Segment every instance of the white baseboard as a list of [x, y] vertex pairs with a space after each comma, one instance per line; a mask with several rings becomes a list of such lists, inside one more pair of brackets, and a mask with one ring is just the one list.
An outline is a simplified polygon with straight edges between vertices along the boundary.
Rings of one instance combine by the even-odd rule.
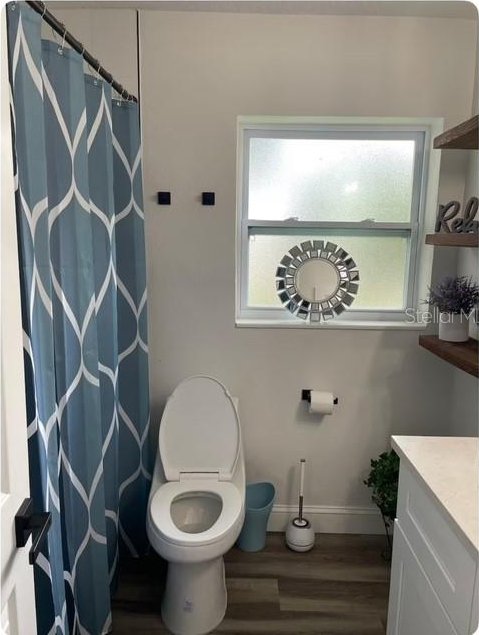
[[[379, 510], [375, 507], [362, 507], [354, 506], [346, 507], [322, 505], [318, 506], [305, 506], [302, 513], [311, 523], [316, 533], [384, 534], [384, 525]], [[279, 504], [274, 506], [268, 524], [268, 531], [275, 532], [284, 532], [290, 519], [299, 515], [297, 506]]]

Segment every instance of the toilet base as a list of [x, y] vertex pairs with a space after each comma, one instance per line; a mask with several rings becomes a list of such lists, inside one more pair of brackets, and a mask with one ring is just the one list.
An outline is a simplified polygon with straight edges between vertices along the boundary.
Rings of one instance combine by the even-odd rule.
[[227, 601], [223, 556], [210, 561], [197, 563], [168, 563], [168, 568], [165, 592], [163, 597], [161, 611], [164, 624], [174, 635], [202, 635], [213, 631], [223, 619], [226, 611]]

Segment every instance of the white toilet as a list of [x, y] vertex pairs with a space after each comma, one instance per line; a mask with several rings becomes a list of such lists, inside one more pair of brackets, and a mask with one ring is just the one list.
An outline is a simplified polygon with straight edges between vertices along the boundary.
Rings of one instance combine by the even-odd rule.
[[152, 546], [169, 563], [165, 590], [162, 602], [162, 617], [166, 627], [176, 635], [198, 635], [212, 631], [223, 620], [227, 602], [223, 556], [234, 544], [240, 533], [244, 518], [245, 496], [245, 477], [240, 425], [236, 402], [220, 382], [210, 377], [194, 376], [179, 384], [167, 402], [160, 425], [159, 442], [147, 514], [147, 533]]

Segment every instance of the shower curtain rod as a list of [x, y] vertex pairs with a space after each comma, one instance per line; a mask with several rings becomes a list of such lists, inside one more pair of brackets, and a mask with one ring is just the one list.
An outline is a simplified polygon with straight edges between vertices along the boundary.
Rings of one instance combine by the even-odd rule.
[[26, 3], [35, 11], [40, 14], [44, 21], [51, 26], [53, 30], [57, 32], [72, 48], [80, 54], [83, 58], [100, 76], [106, 80], [122, 98], [137, 102], [137, 98], [126, 90], [122, 85], [118, 83], [108, 71], [102, 67], [99, 61], [93, 57], [77, 39], [66, 29], [65, 25], [58, 20], [46, 7], [44, 2], [32, 0], [26, 0]]

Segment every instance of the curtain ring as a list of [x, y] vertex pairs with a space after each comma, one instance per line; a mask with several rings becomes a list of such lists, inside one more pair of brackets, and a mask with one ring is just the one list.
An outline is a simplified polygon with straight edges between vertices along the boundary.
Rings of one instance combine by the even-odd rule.
[[121, 103], [123, 99], [123, 92], [124, 90], [122, 86], [120, 84], [118, 88], [118, 89], [113, 87], [113, 77], [112, 79], [111, 85], [113, 89], [114, 89], [118, 96], [117, 103], [118, 106], [121, 106]]
[[65, 41], [67, 30], [64, 24], [62, 24], [64, 30], [63, 33], [61, 45], [58, 48], [58, 53], [61, 55], [63, 55]]
[[[101, 66], [100, 62], [97, 59], [98, 67], [96, 68], [90, 64], [91, 67], [96, 75], [97, 76], [93, 76], [94, 78], [93, 80], [95, 85], [98, 85], [99, 81], [101, 81], [101, 77], [99, 73]], [[85, 50], [83, 46], [83, 50], [82, 53]]]
[[62, 40], [60, 48], [61, 50], [61, 54], [63, 54], [64, 49], [65, 41], [67, 30], [65, 26], [66, 25], [62, 25], [64, 28], [63, 37], [62, 35]]
[[43, 11], [41, 15], [42, 20], [43, 19], [47, 10], [46, 2], [43, 2]]
[[[119, 96], [116, 100], [116, 102], [117, 106], [121, 106], [121, 102], [122, 96], [121, 92], [116, 88], [113, 85], [114, 79], [112, 75], [110, 76], [111, 78], [109, 82], [108, 82], [111, 87], [112, 90], [113, 91]], [[112, 91], [112, 99], [116, 99], [115, 98]], [[122, 87], [120, 84], [120, 89], [122, 89]]]

